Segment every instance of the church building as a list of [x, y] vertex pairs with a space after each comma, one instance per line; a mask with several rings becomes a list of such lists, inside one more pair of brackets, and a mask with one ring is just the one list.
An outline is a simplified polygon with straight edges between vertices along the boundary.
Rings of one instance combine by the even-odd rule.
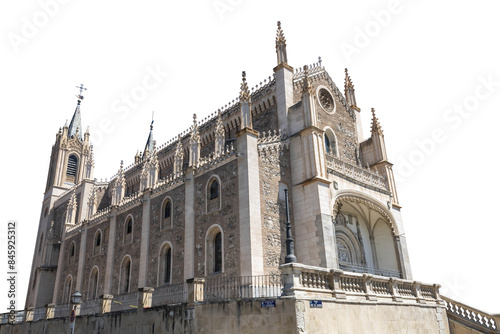
[[[201, 287], [191, 306], [197, 328], [213, 328], [217, 317], [201, 308], [218, 296], [217, 281], [228, 290], [228, 282], [237, 282], [237, 304], [246, 299], [259, 301], [259, 310], [284, 307], [282, 314], [294, 314], [274, 323], [276, 332], [325, 332], [316, 328], [331, 328], [333, 332], [360, 332], [371, 327], [374, 332], [391, 322], [396, 330], [419, 328], [422, 332], [445, 333], [449, 331], [445, 305], [439, 294], [439, 286], [413, 281], [399, 201], [392, 166], [387, 155], [382, 127], [374, 109], [362, 111], [357, 102], [353, 81], [346, 68], [343, 87], [338, 87], [319, 60], [313, 64], [294, 68], [288, 61], [285, 35], [278, 21], [276, 40], [277, 61], [272, 74], [253, 87], [248, 84], [253, 74], [243, 72], [238, 98], [228, 103], [225, 108], [200, 121], [194, 113], [192, 126], [166, 143], [155, 143], [152, 122], [143, 151], [137, 153], [131, 165], [120, 164], [115, 175], [105, 181], [94, 179], [93, 168], [99, 159], [93, 155], [89, 129], [84, 130], [80, 114], [86, 113], [82, 85], [71, 122], [59, 129], [52, 149], [25, 309], [54, 308], [70, 304], [72, 295], [77, 291], [82, 295], [82, 316], [86, 304], [103, 306], [103, 299], [119, 300], [134, 294], [147, 295], [150, 303], [135, 299], [131, 304], [145, 309], [167, 304], [169, 289], [194, 284]], [[371, 112], [371, 128], [363, 131], [360, 112]], [[272, 281], [280, 287], [277, 293], [263, 294], [263, 287]], [[363, 325], [352, 321], [354, 312], [373, 319]], [[249, 295], [241, 296], [244, 286], [259, 287]], [[348, 324], [342, 324], [341, 314], [352, 314]], [[190, 287], [177, 302], [187, 302]], [[315, 313], [319, 302], [327, 317]], [[295, 303], [287, 310], [287, 297]], [[113, 303], [109, 311], [120, 312]], [[294, 331], [283, 331], [290, 324]]]

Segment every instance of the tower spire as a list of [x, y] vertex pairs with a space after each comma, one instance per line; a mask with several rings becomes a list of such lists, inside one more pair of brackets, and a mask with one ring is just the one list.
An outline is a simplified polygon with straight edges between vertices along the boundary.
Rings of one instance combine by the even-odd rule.
[[80, 84], [80, 86], [76, 86], [77, 89], [79, 89], [79, 94], [75, 96], [78, 98], [77, 102], [77, 106], [74, 113], [69, 126], [68, 130], [68, 134], [70, 138], [75, 137], [75, 135], [78, 139], [83, 140], [82, 135], [81, 136], [82, 131], [81, 118], [80, 105], [84, 97], [81, 92], [88, 90], [82, 85], [84, 84]]
[[143, 158], [146, 155], [146, 151], [151, 152], [153, 151], [153, 147], [154, 139], [153, 132], [154, 114], [154, 110], [153, 113], [153, 117], [152, 121], [150, 125], [150, 131], [145, 147], [143, 154]]
[[241, 125], [241, 129], [247, 128], [252, 129], [251, 105], [251, 96], [246, 80], [246, 73], [244, 70], [242, 73], [242, 80], [240, 92], [240, 109]]
[[287, 64], [286, 42], [286, 41], [283, 30], [282, 30], [280, 21], [278, 21], [277, 24], [276, 44], [277, 60], [278, 65], [279, 65], [283, 63]]

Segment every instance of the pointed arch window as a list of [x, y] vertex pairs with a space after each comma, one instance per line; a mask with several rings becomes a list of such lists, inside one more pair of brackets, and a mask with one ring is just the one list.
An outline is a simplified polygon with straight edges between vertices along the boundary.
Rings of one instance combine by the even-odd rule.
[[222, 236], [220, 232], [219, 231], [214, 238], [214, 270], [213, 268], [214, 273], [218, 273], [222, 271]]
[[76, 247], [75, 242], [72, 242], [70, 246], [69, 255], [69, 262], [68, 260], [69, 264], [70, 264], [74, 263], [75, 255], [75, 249]]

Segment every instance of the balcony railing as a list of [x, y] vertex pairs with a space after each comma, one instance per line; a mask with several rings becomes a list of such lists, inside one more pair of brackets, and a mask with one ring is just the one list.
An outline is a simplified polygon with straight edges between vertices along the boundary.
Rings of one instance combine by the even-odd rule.
[[446, 305], [447, 315], [449, 319], [458, 321], [463, 324], [467, 327], [474, 329], [479, 330], [484, 333], [500, 333], [500, 329], [498, 323], [493, 316], [487, 313], [473, 308], [465, 305], [452, 299], [443, 296], [443, 300], [445, 301]]
[[352, 181], [371, 187], [384, 191], [388, 191], [385, 178], [369, 169], [358, 166], [342, 160], [337, 157], [327, 154], [326, 155], [326, 163], [327, 167], [335, 173], [340, 175]]
[[215, 301], [235, 299], [262, 298], [281, 297], [283, 286], [283, 280], [281, 275], [268, 275], [266, 276], [227, 277], [219, 277], [209, 278], [205, 280], [204, 289], [204, 301]]

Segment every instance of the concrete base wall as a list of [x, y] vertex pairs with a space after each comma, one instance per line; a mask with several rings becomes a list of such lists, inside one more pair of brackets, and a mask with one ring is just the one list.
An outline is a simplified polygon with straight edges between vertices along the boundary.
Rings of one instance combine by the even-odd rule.
[[[443, 306], [355, 301], [323, 300], [322, 308], [311, 308], [308, 300], [298, 300], [286, 297], [275, 300], [275, 307], [262, 307], [261, 300], [243, 301], [230, 301], [214, 303], [198, 304], [192, 309], [185, 304], [168, 307], [157, 307], [144, 310], [133, 310], [102, 315], [94, 315], [78, 317], [76, 322], [75, 333], [88, 333], [99, 334], [118, 333], [122, 334], [133, 333], [221, 333], [285, 333], [289, 334], [302, 333], [449, 333], [448, 322]], [[13, 325], [0, 325], [0, 334], [43, 333], [57, 334], [70, 332], [68, 317]], [[472, 332], [455, 332], [459, 333], [474, 333]]]

